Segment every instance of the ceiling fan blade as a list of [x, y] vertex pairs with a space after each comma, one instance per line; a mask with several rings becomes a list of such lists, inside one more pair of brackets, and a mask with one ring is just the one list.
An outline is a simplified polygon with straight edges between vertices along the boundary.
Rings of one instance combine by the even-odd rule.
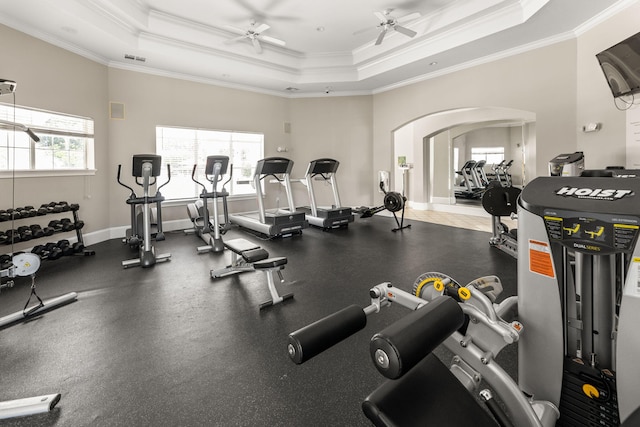
[[253, 31], [254, 33], [259, 34], [269, 29], [271, 27], [268, 25], [263, 23], [254, 28]]
[[399, 25], [395, 25], [393, 28], [398, 32], [399, 32], [409, 37], [413, 37], [418, 33], [414, 31], [407, 28], [403, 27]]
[[253, 38], [252, 41], [252, 43], [257, 54], [258, 52], [258, 54], [262, 53], [262, 48], [257, 38]]
[[244, 35], [248, 32], [244, 29], [242, 29], [237, 27], [226, 25], [222, 28], [231, 32], [241, 35]]
[[376, 41], [375, 44], [376, 45], [380, 45], [382, 42], [385, 36], [387, 31], [386, 28], [382, 30], [378, 36]]
[[268, 36], [261, 35], [260, 38], [264, 41], [273, 44], [281, 46], [285, 46], [286, 44], [286, 42], [282, 40], [278, 39]]
[[388, 22], [386, 21], [390, 18], [388, 18], [388, 15], [383, 14], [383, 13], [375, 11], [374, 14], [378, 20], [382, 23]]
[[407, 22], [418, 18], [422, 15], [418, 12], [413, 12], [415, 13], [412, 13], [397, 19], [396, 22], [401, 23]]

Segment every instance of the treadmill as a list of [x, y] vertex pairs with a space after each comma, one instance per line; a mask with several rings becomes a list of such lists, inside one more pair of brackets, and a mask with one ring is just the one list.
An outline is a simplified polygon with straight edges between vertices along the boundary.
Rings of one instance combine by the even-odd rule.
[[[340, 163], [336, 160], [327, 158], [320, 159], [312, 160], [309, 164], [303, 182], [307, 188], [311, 207], [301, 207], [300, 210], [304, 211], [309, 224], [324, 229], [347, 227], [349, 223], [355, 221], [350, 207], [343, 207], [340, 202], [339, 194], [335, 174]], [[317, 206], [313, 182], [315, 180], [319, 180], [329, 184], [332, 189], [334, 200], [334, 204], [329, 207], [321, 207]]]
[[[255, 188], [258, 207], [258, 211], [232, 214], [228, 214], [230, 222], [244, 228], [260, 233], [269, 237], [285, 237], [301, 233], [303, 229], [309, 227], [304, 212], [296, 210], [292, 195], [290, 179], [290, 175], [294, 162], [289, 159], [278, 157], [270, 157], [258, 161], [253, 178], [253, 184]], [[261, 182], [266, 176], [271, 176], [284, 185], [286, 192], [288, 204], [288, 209], [277, 209], [271, 212], [265, 211]]]

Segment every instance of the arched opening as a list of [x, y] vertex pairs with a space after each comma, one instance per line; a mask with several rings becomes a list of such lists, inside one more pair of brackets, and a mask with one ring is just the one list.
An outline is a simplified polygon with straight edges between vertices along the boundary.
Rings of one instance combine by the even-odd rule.
[[[420, 210], [444, 210], [471, 213], [468, 202], [455, 196], [455, 188], [458, 183], [456, 172], [478, 147], [499, 147], [502, 151], [504, 158], [513, 160], [511, 172], [515, 185], [523, 185], [535, 176], [535, 113], [513, 109], [493, 107], [473, 107], [441, 111], [418, 118], [399, 127], [392, 132], [393, 150], [395, 170], [391, 172], [394, 191], [404, 192], [410, 207]], [[492, 164], [487, 161], [489, 173]], [[478, 203], [476, 210], [482, 210]]]

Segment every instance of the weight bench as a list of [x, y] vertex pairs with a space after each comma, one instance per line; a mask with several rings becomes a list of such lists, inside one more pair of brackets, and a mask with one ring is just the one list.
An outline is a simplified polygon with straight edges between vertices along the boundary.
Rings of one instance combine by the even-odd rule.
[[231, 275], [249, 271], [263, 271], [266, 275], [268, 286], [272, 299], [260, 304], [260, 309], [277, 304], [288, 299], [293, 298], [293, 293], [283, 295], [279, 295], [275, 286], [274, 271], [278, 274], [281, 283], [284, 282], [282, 271], [287, 263], [287, 257], [273, 257], [269, 258], [269, 254], [266, 250], [255, 244], [245, 239], [240, 238], [224, 241], [224, 246], [231, 251], [231, 264], [221, 269], [211, 270], [211, 278], [215, 279], [225, 277]]

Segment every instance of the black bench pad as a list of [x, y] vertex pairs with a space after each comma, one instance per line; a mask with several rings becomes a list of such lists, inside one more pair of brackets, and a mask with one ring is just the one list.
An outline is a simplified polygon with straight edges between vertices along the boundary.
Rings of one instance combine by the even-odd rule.
[[287, 264], [287, 257], [274, 257], [254, 262], [253, 266], [255, 270], [264, 269], [275, 268]]
[[238, 254], [241, 254], [246, 251], [260, 248], [259, 245], [242, 238], [237, 238], [239, 239], [234, 239], [225, 241], [225, 247]]
[[476, 400], [442, 362], [434, 354], [430, 354], [398, 380], [388, 380], [368, 396], [362, 405], [363, 413], [377, 426], [455, 426], [494, 427], [498, 424], [480, 405]]

